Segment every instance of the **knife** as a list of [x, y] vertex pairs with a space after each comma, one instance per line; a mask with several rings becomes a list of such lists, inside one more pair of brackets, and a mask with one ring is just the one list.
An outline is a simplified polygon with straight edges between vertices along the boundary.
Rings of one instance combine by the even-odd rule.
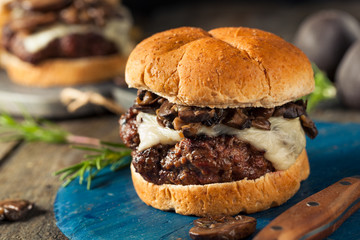
[[303, 200], [287, 210], [272, 221], [262, 230], [257, 234], [253, 240], [309, 240], [322, 239], [328, 236], [332, 233], [353, 213], [360, 208], [360, 176], [354, 176], [345, 178], [319, 192], [318, 192]]

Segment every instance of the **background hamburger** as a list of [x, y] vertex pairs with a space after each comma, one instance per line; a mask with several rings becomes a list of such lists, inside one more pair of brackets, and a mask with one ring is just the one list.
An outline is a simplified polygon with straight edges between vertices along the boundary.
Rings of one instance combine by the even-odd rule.
[[293, 196], [298, 189], [302, 180], [306, 179], [309, 173], [309, 167], [305, 146], [305, 131], [312, 139], [318, 134], [313, 122], [306, 116], [306, 103], [298, 99], [314, 90], [313, 74], [310, 62], [299, 49], [275, 35], [261, 30], [245, 28], [219, 28], [207, 32], [201, 29], [184, 27], [163, 32], [156, 34], [140, 43], [130, 55], [126, 68], [126, 81], [129, 86], [140, 89], [135, 105], [120, 118], [120, 134], [125, 144], [133, 149], [131, 170], [134, 186], [140, 198], [147, 204], [162, 210], [173, 210], [181, 214], [202, 216], [223, 214], [232, 215], [242, 211], [248, 213], [259, 211], [281, 204]]
[[[8, 21], [10, 17], [10, 10], [8, 6], [10, 5], [11, 0], [1, 0], [0, 3], [0, 40], [2, 37], [2, 32], [1, 30], [3, 27]], [[2, 50], [1, 46], [0, 49], [0, 55], [2, 51]], [[1, 66], [1, 60], [0, 62], [0, 68]]]
[[6, 23], [2, 29], [2, 46], [5, 50], [1, 57], [1, 61], [11, 79], [19, 84], [45, 87], [52, 86], [61, 86], [100, 82], [124, 73], [127, 57], [133, 46], [129, 33], [132, 26], [132, 20], [128, 11], [116, 1], [112, 0], [103, 1], [97, 0], [50, 0], [46, 1], [34, 0], [16, 0], [8, 1], [2, 5], [2, 9], [7, 9], [7, 19], [3, 15], [1, 20]]

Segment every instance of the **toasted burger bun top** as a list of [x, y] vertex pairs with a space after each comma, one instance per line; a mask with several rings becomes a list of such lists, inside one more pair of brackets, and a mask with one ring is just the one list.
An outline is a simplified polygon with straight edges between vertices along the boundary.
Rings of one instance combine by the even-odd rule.
[[281, 38], [271, 33], [255, 29], [241, 27], [235, 28], [218, 28], [207, 32], [199, 28], [183, 27], [158, 33], [142, 41], [131, 53], [126, 66], [126, 81], [129, 87], [148, 90], [166, 98], [171, 102], [184, 105], [225, 108], [230, 107], [274, 107], [296, 99], [309, 93], [314, 89], [313, 71], [310, 62], [303, 52]]

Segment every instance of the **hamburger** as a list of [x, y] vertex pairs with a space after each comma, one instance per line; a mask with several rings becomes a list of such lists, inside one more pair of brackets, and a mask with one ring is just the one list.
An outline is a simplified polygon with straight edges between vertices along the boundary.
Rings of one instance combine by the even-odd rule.
[[300, 182], [308, 177], [309, 173], [308, 157], [305, 149], [306, 142], [305, 133], [312, 139], [317, 135], [317, 129], [306, 113], [306, 102], [299, 99], [313, 91], [314, 83], [312, 67], [307, 57], [297, 48], [274, 34], [256, 29], [240, 27], [234, 28], [217, 28], [208, 32], [198, 28], [183, 27], [155, 34], [138, 44], [130, 55], [126, 66], [125, 81], [131, 87], [139, 89], [135, 103], [120, 119], [120, 135], [125, 144], [133, 150], [131, 169], [133, 183], [138, 196], [147, 204], [160, 210], [175, 210], [178, 214], [203, 216], [214, 215], [233, 215], [241, 212], [252, 213], [282, 204], [294, 195], [300, 187]]
[[10, 18], [2, 29], [2, 45], [4, 52], [1, 56], [1, 61], [11, 79], [18, 84], [43, 87], [58, 86], [65, 86], [100, 82], [116, 76], [124, 74], [127, 57], [133, 47], [129, 34], [132, 24], [131, 17], [127, 9], [114, 0], [101, 1], [97, 0], [50, 0], [46, 1], [34, 0], [16, 0], [7, 2], [3, 7], [10, 11]]

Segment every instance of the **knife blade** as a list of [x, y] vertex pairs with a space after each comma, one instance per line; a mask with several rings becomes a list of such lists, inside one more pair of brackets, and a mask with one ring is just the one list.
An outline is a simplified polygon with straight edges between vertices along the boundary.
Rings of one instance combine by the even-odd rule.
[[345, 178], [303, 200], [287, 210], [272, 221], [254, 237], [254, 240], [309, 240], [322, 239], [328, 236], [332, 233], [352, 214], [360, 208], [360, 176], [354, 176]]

